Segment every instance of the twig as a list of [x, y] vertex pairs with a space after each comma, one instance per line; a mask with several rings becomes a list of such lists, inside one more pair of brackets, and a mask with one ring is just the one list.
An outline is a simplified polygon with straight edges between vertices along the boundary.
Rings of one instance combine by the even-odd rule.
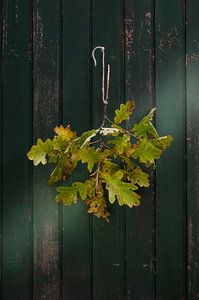
[[[99, 190], [99, 175], [101, 164], [101, 163], [102, 162], [98, 161], [96, 172], [96, 191], [98, 194]], [[102, 152], [103, 146], [103, 141], [101, 138], [101, 144], [100, 145], [99, 152]]]
[[106, 84], [106, 96], [104, 104], [103, 116], [102, 121], [100, 128], [100, 130], [103, 126], [104, 127], [106, 121], [107, 115], [107, 109], [108, 103], [109, 93], [110, 77], [110, 65], [108, 65], [107, 77]]
[[[100, 127], [99, 130], [103, 127], [104, 127], [106, 121], [107, 115], [107, 109], [109, 97], [109, 93], [110, 77], [110, 66], [108, 63], [107, 69], [106, 88], [106, 96], [105, 93], [105, 48], [101, 46], [98, 46], [94, 48], [92, 52], [92, 56], [94, 61], [95, 66], [97, 66], [97, 62], [95, 56], [95, 52], [98, 48], [99, 49], [102, 51], [102, 101], [104, 106], [103, 109], [103, 113], [102, 122]], [[99, 179], [100, 165], [100, 161], [99, 161], [97, 166], [96, 175], [96, 191], [99, 192]], [[102, 152], [104, 146], [105, 146], [102, 135], [101, 136], [101, 140], [99, 150], [99, 152]]]
[[[129, 135], [135, 138], [138, 138], [136, 136], [123, 128], [121, 128], [122, 130], [123, 131]], [[106, 116], [106, 120], [110, 122], [112, 124], [116, 126], [118, 125], [113, 122]]]
[[108, 105], [109, 94], [109, 90], [110, 80], [110, 69], [111, 69], [109, 64], [108, 63], [107, 70], [107, 77], [106, 92], [106, 96], [105, 101]]
[[103, 145], [103, 147], [108, 148], [106, 149], [110, 149], [111, 148], [107, 146], [104, 142], [105, 141], [102, 141]]
[[96, 141], [90, 142], [91, 145], [96, 144], [102, 141], [100, 140], [102, 139]]

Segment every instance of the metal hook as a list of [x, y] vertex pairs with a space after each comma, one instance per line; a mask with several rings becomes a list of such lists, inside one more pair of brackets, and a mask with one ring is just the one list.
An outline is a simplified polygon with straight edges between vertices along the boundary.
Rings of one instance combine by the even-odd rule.
[[99, 49], [102, 51], [103, 55], [103, 62], [104, 64], [105, 52], [105, 47], [100, 46], [96, 46], [92, 51], [92, 57], [96, 68], [97, 64], [97, 62], [95, 56], [95, 52], [98, 48]]
[[94, 61], [95, 67], [97, 66], [97, 62], [95, 56], [95, 52], [98, 48], [99, 49], [102, 51], [102, 70], [103, 68], [102, 73], [102, 99], [103, 103], [107, 103], [107, 102], [105, 98], [105, 47], [99, 46], [97, 46], [93, 49], [92, 53], [92, 57]]

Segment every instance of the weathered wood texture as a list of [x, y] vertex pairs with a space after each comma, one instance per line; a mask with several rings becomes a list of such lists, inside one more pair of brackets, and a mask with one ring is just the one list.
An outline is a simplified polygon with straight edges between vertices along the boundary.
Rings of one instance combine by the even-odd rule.
[[[123, 298], [125, 293], [124, 284], [125, 268], [124, 270], [125, 256], [124, 249], [125, 245], [124, 232], [124, 209], [119, 208], [117, 205], [111, 208], [112, 217], [109, 226], [105, 223], [93, 218], [93, 298], [97, 300], [104, 299], [104, 300], [113, 299], [117, 300]], [[111, 63], [111, 76], [110, 93], [111, 97], [107, 115], [112, 119], [114, 107], [118, 107], [124, 97], [123, 92], [123, 52], [122, 48], [123, 18], [123, 10], [122, 1], [118, 0], [103, 1], [94, 0], [92, 14], [93, 42], [93, 46], [102, 45], [106, 48], [106, 63]], [[93, 68], [93, 101], [92, 105], [93, 117], [93, 127], [97, 128], [101, 125], [102, 119], [102, 111], [101, 94], [99, 87], [101, 84], [101, 64], [102, 54], [100, 50], [96, 54], [98, 64], [96, 68]], [[105, 11], [107, 15], [105, 18]]]
[[198, 83], [199, 69], [199, 32], [198, 28], [199, 24], [199, 20], [197, 13], [199, 10], [199, 1], [191, 1], [187, 0], [187, 29], [186, 33], [187, 39], [186, 55], [187, 71], [186, 75], [187, 89], [187, 249], [188, 247], [187, 256], [188, 280], [187, 288], [188, 292], [187, 299], [199, 299], [199, 118], [198, 120], [199, 112], [199, 87]]
[[156, 19], [155, 38], [155, 49], [156, 75], [155, 90], [157, 114], [157, 128], [161, 134], [171, 132], [174, 138], [171, 148], [167, 151], [158, 164], [156, 182], [156, 283], [157, 299], [186, 299], [186, 239], [186, 178], [186, 160], [185, 155], [186, 147], [185, 140], [186, 134], [185, 98], [185, 11], [183, 2], [180, 0], [175, 2], [169, 1], [159, 0], [155, 2], [155, 15]]
[[[33, 87], [32, 93], [33, 97], [33, 142], [39, 136], [46, 138], [53, 129], [59, 122], [59, 48], [60, 10], [59, 3], [53, 0], [49, 0], [47, 4], [41, 0], [33, 1], [32, 13], [33, 11], [32, 30], [33, 28], [32, 47]], [[46, 184], [47, 180], [46, 177], [49, 172], [49, 168], [34, 168], [33, 173], [33, 201], [32, 205], [33, 225], [33, 299], [44, 299], [55, 300], [60, 299], [60, 274], [58, 228], [58, 206], [54, 199], [54, 194], [52, 190], [48, 188]]]
[[[89, 130], [91, 120], [90, 101], [91, 103], [90, 94], [90, 41], [89, 29], [90, 25], [90, 9], [88, 0], [63, 0], [63, 35], [62, 62], [63, 66], [62, 71], [63, 76], [62, 81], [63, 91], [62, 95], [63, 117], [63, 123], [66, 125], [70, 124], [72, 128], [79, 133], [83, 131]], [[90, 249], [91, 245], [90, 236], [90, 221], [84, 203], [79, 202], [75, 207], [68, 208], [63, 206], [63, 243], [62, 247], [63, 265], [63, 299], [69, 299], [73, 300], [80, 298], [85, 299], [89, 299], [91, 291]], [[78, 175], [78, 178], [84, 180], [84, 168], [81, 168], [73, 178]]]
[[[43, 300], [176, 300], [199, 300], [199, 164], [198, 160], [199, 150], [199, 86], [199, 5], [198, 0], [175, 1], [167, 0], [37, 0], [2, 0], [0, 4], [0, 206], [1, 219], [0, 282], [2, 300]], [[102, 116], [101, 89], [101, 64], [94, 68], [91, 56], [92, 48], [99, 45], [106, 46], [106, 62], [111, 64], [110, 105], [108, 115], [112, 116], [114, 110], [120, 103], [130, 99], [136, 100], [136, 110], [133, 118], [137, 120], [153, 107], [157, 107], [156, 124], [161, 134], [173, 133], [174, 139], [172, 146], [161, 159], [156, 170], [151, 170], [152, 187], [142, 192], [142, 204], [141, 208], [125, 209], [116, 205], [111, 208], [112, 215], [110, 225], [88, 215], [82, 202], [68, 209], [54, 202], [55, 191], [46, 185], [50, 169], [45, 167], [33, 168], [26, 158], [26, 152], [37, 137], [45, 138], [52, 135], [53, 128], [58, 124], [71, 125], [78, 133], [100, 125]], [[84, 172], [80, 168], [74, 176], [83, 177]], [[97, 61], [101, 61], [101, 51], [96, 53]]]
[[[152, 108], [155, 106], [154, 100], [154, 6], [153, 1], [143, 0], [132, 1], [126, 0], [125, 13], [125, 85], [126, 99], [136, 99], [135, 119], [138, 120]], [[126, 222], [126, 288], [128, 299], [153, 299], [155, 291], [155, 237], [154, 233], [155, 227], [155, 213], [154, 182], [148, 191], [142, 191], [143, 203], [139, 210], [127, 209]], [[151, 171], [151, 180], [154, 175]]]
[[31, 219], [29, 189], [29, 164], [26, 158], [26, 153], [30, 143], [30, 134], [29, 123], [31, 119], [30, 112], [31, 104], [30, 87], [29, 38], [29, 4], [26, 0], [22, 1], [3, 0], [3, 48], [2, 73], [3, 81], [1, 85], [2, 89], [2, 110], [1, 114], [2, 120], [2, 134], [1, 138], [2, 156], [1, 176], [2, 181], [1, 192], [2, 197], [1, 210], [2, 262], [1, 266], [2, 270], [1, 284], [2, 288], [2, 299], [30, 299], [32, 292], [32, 270], [31, 263], [32, 259], [31, 238]]

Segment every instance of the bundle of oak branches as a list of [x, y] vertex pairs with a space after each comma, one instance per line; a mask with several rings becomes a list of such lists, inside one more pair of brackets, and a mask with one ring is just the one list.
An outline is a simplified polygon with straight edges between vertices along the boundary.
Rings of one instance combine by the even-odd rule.
[[[65, 185], [58, 186], [56, 200], [63, 203], [68, 206], [75, 204], [79, 198], [88, 206], [88, 213], [92, 213], [96, 216], [105, 219], [107, 222], [110, 215], [107, 209], [108, 203], [112, 204], [116, 201], [121, 205], [126, 205], [131, 207], [140, 205], [140, 200], [139, 189], [142, 187], [149, 187], [150, 183], [150, 179], [148, 173], [142, 169], [143, 166], [148, 168], [155, 165], [155, 160], [159, 159], [163, 152], [170, 144], [173, 136], [169, 135], [160, 137], [152, 123], [155, 108], [138, 123], [128, 130], [126, 128], [126, 124], [134, 110], [134, 101], [128, 101], [120, 106], [115, 112], [115, 118], [111, 121], [105, 113], [103, 125], [100, 128], [87, 131], [78, 136], [75, 132], [71, 130], [70, 126], [64, 127], [62, 125], [54, 128], [55, 136], [51, 139], [44, 140], [38, 139], [36, 145], [33, 145], [28, 153], [28, 158], [33, 161], [34, 165], [44, 164], [49, 164], [54, 165], [53, 170], [49, 177], [48, 184], [52, 186], [66, 181]], [[83, 181], [74, 181], [71, 186], [67, 185], [67, 180], [75, 170], [81, 162], [87, 169], [87, 178]], [[110, 126], [105, 126], [106, 123], [110, 123]], [[123, 122], [125, 126], [122, 126]]]

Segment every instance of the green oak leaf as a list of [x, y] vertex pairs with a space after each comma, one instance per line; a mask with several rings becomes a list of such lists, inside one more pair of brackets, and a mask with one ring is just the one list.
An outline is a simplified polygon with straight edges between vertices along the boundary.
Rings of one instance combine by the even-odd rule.
[[121, 154], [123, 153], [125, 148], [129, 145], [130, 137], [129, 135], [125, 134], [121, 135], [123, 136], [117, 136], [112, 140], [107, 143], [115, 145], [115, 147], [118, 153]]
[[140, 186], [141, 187], [149, 187], [150, 183], [149, 178], [149, 174], [146, 174], [148, 173], [142, 171], [141, 168], [137, 167], [135, 167], [132, 171], [127, 173], [128, 178], [131, 182]]
[[112, 205], [115, 201], [117, 199], [120, 206], [125, 205], [129, 206], [130, 207], [137, 206], [141, 205], [139, 200], [140, 196], [136, 193], [133, 191], [138, 189], [138, 187], [132, 183], [127, 183], [121, 180], [123, 179], [124, 174], [125, 173], [121, 170], [118, 171], [111, 175], [113, 176], [106, 175], [104, 178], [106, 183], [106, 189], [108, 190], [109, 194], [109, 200]]
[[121, 159], [122, 163], [123, 161], [125, 173], [127, 177], [127, 180], [141, 187], [149, 187], [150, 184], [149, 175], [148, 173], [141, 171], [143, 170], [128, 157], [122, 156]]
[[27, 154], [28, 158], [31, 160], [33, 160], [33, 164], [36, 166], [40, 164], [40, 163], [44, 165], [48, 162], [47, 161], [46, 156], [51, 154], [52, 152], [53, 154], [53, 145], [51, 140], [49, 139], [48, 139], [44, 142], [40, 139], [38, 139], [37, 142], [37, 144], [32, 146], [30, 150]]
[[49, 156], [49, 161], [47, 162], [54, 164], [56, 164], [58, 160], [58, 157], [60, 157], [56, 154], [51, 154], [50, 158]]
[[87, 188], [87, 194], [88, 198], [92, 198], [91, 199], [96, 195], [96, 178], [92, 177], [89, 178], [89, 179], [85, 181], [85, 184]]
[[89, 179], [84, 182], [75, 182], [71, 185], [73, 186], [59, 186], [57, 189], [58, 194], [56, 198], [57, 201], [61, 201], [62, 202], [66, 205], [72, 205], [70, 204], [76, 203], [78, 195], [80, 196], [82, 200], [87, 200], [88, 198], [92, 198], [95, 194], [95, 181], [92, 180], [94, 179]]
[[108, 216], [109, 218], [110, 214], [107, 210], [107, 206], [106, 201], [103, 195], [104, 194], [97, 194], [92, 200], [88, 200], [87, 203], [87, 204], [89, 207], [87, 211], [88, 213], [92, 213], [94, 215], [99, 218], [105, 219], [108, 223], [109, 221]]
[[85, 147], [83, 146], [88, 146], [88, 145], [93, 137], [95, 137], [97, 133], [97, 130], [94, 129], [92, 130], [85, 132], [79, 137], [73, 140], [71, 144], [66, 148], [65, 153], [66, 153], [70, 150], [72, 152], [78, 151], [76, 150]]
[[69, 156], [65, 154], [61, 154], [63, 155], [59, 155], [58, 161], [56, 166], [52, 173], [51, 173], [50, 177], [48, 181], [48, 184], [52, 186], [53, 185], [57, 183], [59, 181], [65, 181], [74, 169], [76, 166], [76, 162], [72, 161], [70, 156]]
[[99, 151], [92, 147], [84, 147], [78, 151], [78, 153], [79, 159], [83, 162], [81, 163], [86, 163], [88, 164], [88, 168], [89, 172], [91, 172], [95, 163], [100, 159], [100, 155]]
[[63, 170], [61, 166], [57, 165], [51, 174], [49, 179], [48, 182], [49, 185], [52, 186], [58, 182], [58, 181], [62, 180], [63, 176]]
[[135, 137], [142, 138], [148, 138], [148, 135], [150, 135], [155, 138], [157, 138], [159, 137], [157, 132], [152, 123], [151, 122], [153, 118], [155, 110], [156, 109], [152, 109], [149, 114], [142, 119], [139, 123], [135, 124], [133, 128], [130, 130], [137, 136]]
[[170, 145], [173, 140], [173, 137], [171, 135], [167, 135], [167, 136], [160, 137], [152, 140], [153, 144], [162, 150], [166, 150]]
[[87, 197], [89, 187], [89, 183], [87, 182], [84, 183], [80, 182], [74, 182], [73, 185], [74, 188], [76, 189], [80, 196], [82, 200], [85, 200]]
[[52, 142], [54, 150], [57, 151], [61, 152], [64, 151], [65, 151], [65, 150], [71, 143], [65, 136], [61, 135], [57, 136], [54, 137]]
[[143, 139], [139, 141], [131, 155], [133, 158], [138, 159], [139, 159], [140, 162], [145, 164], [148, 168], [151, 164], [154, 164], [155, 160], [160, 158], [161, 154], [162, 154], [162, 150], [155, 146], [151, 140]]
[[67, 206], [69, 206], [77, 202], [77, 190], [76, 188], [72, 186], [73, 187], [64, 186], [60, 186], [57, 188], [58, 196], [57, 194], [56, 199], [59, 203], [60, 201]]
[[111, 161], [107, 159], [103, 161], [102, 166], [101, 173], [102, 171], [102, 178], [104, 173], [104, 175], [110, 174], [108, 175], [110, 175], [114, 173], [119, 170], [119, 166]]
[[124, 104], [121, 104], [119, 110], [118, 108], [115, 112], [116, 117], [115, 115], [114, 121], [116, 124], [120, 124], [121, 122], [125, 120], [129, 120], [130, 116], [131, 115], [133, 110], [135, 106], [135, 105], [134, 101], [128, 101]]

